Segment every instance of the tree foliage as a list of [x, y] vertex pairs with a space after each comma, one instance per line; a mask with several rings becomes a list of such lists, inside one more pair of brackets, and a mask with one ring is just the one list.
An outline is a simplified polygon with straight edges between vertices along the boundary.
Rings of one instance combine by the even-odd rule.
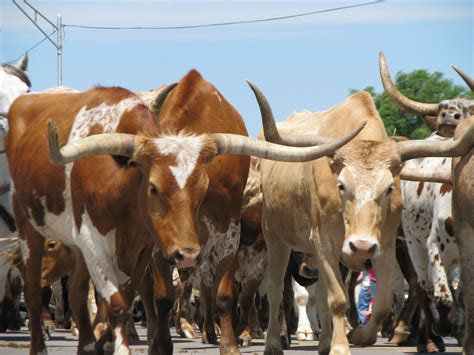
[[[429, 73], [427, 70], [421, 69], [407, 73], [399, 72], [396, 76], [395, 85], [403, 94], [409, 98], [419, 102], [430, 103], [438, 103], [443, 100], [459, 97], [474, 99], [474, 94], [466, 87], [459, 85], [455, 85], [452, 80], [444, 77], [443, 73], [439, 72]], [[363, 89], [371, 94], [373, 98], [378, 111], [385, 125], [388, 134], [406, 136], [412, 139], [419, 139], [427, 137], [430, 132], [428, 128], [423, 122], [422, 118], [402, 111], [392, 102], [385, 92], [377, 93], [374, 87], [370, 86]], [[350, 95], [359, 90], [351, 89]]]

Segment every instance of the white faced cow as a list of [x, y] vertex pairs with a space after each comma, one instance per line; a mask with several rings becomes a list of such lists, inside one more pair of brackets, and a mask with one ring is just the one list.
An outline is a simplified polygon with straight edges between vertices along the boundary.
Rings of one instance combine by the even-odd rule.
[[[474, 127], [470, 128], [462, 140], [455, 143], [449, 142], [414, 141], [392, 142], [388, 137], [382, 121], [369, 94], [363, 92], [355, 94], [342, 103], [325, 112], [295, 114], [278, 126], [285, 136], [268, 137], [267, 132], [278, 133], [268, 103], [258, 89], [253, 86], [264, 120], [273, 123], [273, 127], [265, 129], [265, 139], [288, 145], [307, 145], [324, 139], [310, 135], [318, 134], [333, 138], [340, 137], [367, 120], [366, 126], [355, 139], [332, 155], [308, 163], [298, 164], [275, 163], [267, 160], [261, 162], [263, 201], [262, 223], [268, 252], [271, 281], [269, 296], [270, 318], [265, 351], [269, 353], [282, 353], [279, 334], [277, 315], [282, 296], [282, 290], [285, 267], [291, 248], [300, 251], [314, 250], [318, 258], [319, 273], [327, 289], [328, 311], [322, 318], [331, 316], [333, 325], [332, 340], [330, 329], [322, 329], [320, 348], [320, 353], [349, 354], [349, 346], [344, 327], [347, 298], [339, 268], [340, 261], [351, 269], [361, 271], [367, 259], [371, 259], [377, 276], [377, 288], [372, 317], [366, 326], [355, 328], [349, 335], [350, 342], [363, 347], [375, 343], [380, 324], [391, 310], [392, 296], [392, 269], [395, 264], [395, 239], [400, 222], [402, 206], [399, 177], [402, 162], [421, 157], [463, 155], [474, 143]], [[331, 323], [323, 320], [323, 324]]]

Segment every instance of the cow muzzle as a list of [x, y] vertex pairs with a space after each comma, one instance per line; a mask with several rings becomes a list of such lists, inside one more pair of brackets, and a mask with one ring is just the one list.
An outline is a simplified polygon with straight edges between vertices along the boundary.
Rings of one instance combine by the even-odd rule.
[[319, 277], [318, 267], [316, 266], [311, 265], [308, 263], [303, 262], [300, 266], [298, 272], [300, 276], [310, 279], [315, 279]]
[[375, 239], [363, 236], [352, 236], [344, 242], [342, 253], [345, 258], [364, 260], [371, 259], [379, 253], [380, 248], [379, 243]]
[[178, 248], [168, 255], [166, 258], [170, 263], [176, 265], [178, 269], [183, 269], [192, 267], [196, 266], [199, 262], [201, 252], [200, 248]]

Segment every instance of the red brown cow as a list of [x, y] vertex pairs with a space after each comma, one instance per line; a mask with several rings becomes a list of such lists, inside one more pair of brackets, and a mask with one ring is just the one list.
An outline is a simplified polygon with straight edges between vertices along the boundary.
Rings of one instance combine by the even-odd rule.
[[[130, 353], [125, 333], [126, 314], [155, 245], [161, 250], [153, 260], [155, 269], [161, 271], [155, 275], [155, 300], [159, 319], [149, 352], [172, 353], [172, 345], [167, 322], [173, 299], [171, 276], [167, 262], [174, 262], [179, 268], [195, 266], [205, 237], [212, 228], [223, 238], [227, 237], [225, 224], [239, 228], [232, 217], [234, 198], [240, 201], [239, 194], [231, 189], [240, 187], [240, 177], [245, 176], [248, 162], [244, 157], [218, 157], [208, 165], [219, 154], [254, 155], [271, 159], [302, 161], [325, 155], [343, 145], [357, 134], [358, 130], [344, 138], [322, 147], [296, 148], [273, 146], [237, 135], [203, 133], [226, 132], [244, 133], [244, 128], [237, 113], [210, 84], [204, 81], [196, 71], [191, 71], [180, 83], [164, 105], [159, 124], [154, 115], [135, 94], [125, 89], [97, 87], [83, 93], [67, 92], [53, 92], [29, 94], [21, 97], [12, 104], [9, 113], [10, 129], [5, 146], [14, 187], [13, 202], [15, 216], [22, 241], [22, 252], [26, 266], [25, 298], [29, 309], [31, 326], [31, 354], [45, 352], [45, 345], [41, 333], [39, 300], [41, 252], [45, 236], [78, 247], [98, 291], [106, 301], [108, 318], [113, 332], [115, 353]], [[226, 257], [217, 280], [224, 280], [218, 288], [218, 303], [227, 332], [231, 332], [226, 312], [228, 300], [226, 286], [232, 277], [232, 257]], [[74, 271], [71, 276], [71, 292], [79, 299], [86, 299], [88, 276]], [[79, 352], [94, 352], [95, 340], [91, 328], [80, 329]], [[70, 304], [75, 318], [88, 317], [82, 305]], [[229, 335], [230, 341], [220, 345], [223, 350], [239, 351]], [[224, 210], [230, 213], [227, 219], [213, 222]], [[207, 225], [196, 224], [198, 215], [207, 217]], [[160, 95], [156, 101], [158, 106], [164, 99]]]

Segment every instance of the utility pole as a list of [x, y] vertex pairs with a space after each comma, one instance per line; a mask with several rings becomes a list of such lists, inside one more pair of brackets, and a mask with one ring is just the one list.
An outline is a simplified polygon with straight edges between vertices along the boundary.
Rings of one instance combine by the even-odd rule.
[[[57, 85], [60, 86], [62, 85], [62, 36], [63, 38], [62, 27], [63, 27], [61, 15], [58, 14], [56, 24], [51, 21], [44, 15], [29, 3], [25, 0], [22, 2], [32, 10], [34, 14], [34, 18], [22, 7], [14, 0], [12, 0], [13, 4], [23, 13], [46, 38], [50, 41], [57, 50]], [[55, 30], [57, 34], [55, 42], [47, 33], [38, 23], [38, 15], [45, 21], [51, 25]]]

